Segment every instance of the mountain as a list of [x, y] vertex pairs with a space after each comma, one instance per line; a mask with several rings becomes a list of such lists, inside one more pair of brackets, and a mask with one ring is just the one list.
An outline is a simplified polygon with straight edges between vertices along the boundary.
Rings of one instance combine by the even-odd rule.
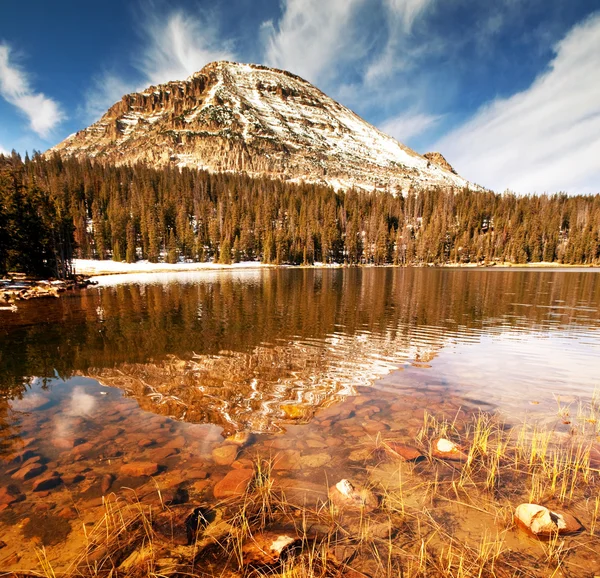
[[292, 181], [323, 182], [338, 188], [384, 189], [405, 191], [412, 185], [419, 187], [434, 185], [464, 187], [470, 184], [458, 175], [438, 152], [426, 158], [383, 133], [300, 77], [285, 71], [260, 66], [220, 61], [209, 64], [186, 80], [148, 87], [145, 91], [127, 95], [109, 109], [99, 121], [71, 136], [48, 151], [68, 157], [91, 158], [117, 165], [141, 162], [156, 167], [171, 165], [204, 169], [213, 172], [227, 171], [245, 172], [252, 176], [273, 176]]

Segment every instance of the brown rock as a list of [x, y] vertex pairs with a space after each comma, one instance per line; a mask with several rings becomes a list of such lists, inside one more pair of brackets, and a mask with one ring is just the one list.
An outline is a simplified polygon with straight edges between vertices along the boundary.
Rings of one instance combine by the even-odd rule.
[[66, 506], [57, 514], [60, 517], [64, 519], [70, 520], [74, 519], [78, 517], [77, 511], [74, 508]]
[[61, 476], [65, 485], [69, 485], [76, 484], [84, 480], [85, 478], [82, 474], [76, 473], [78, 474], [69, 474], [62, 476]]
[[153, 451], [150, 454], [153, 460], [160, 462], [176, 454], [177, 450], [173, 448], [161, 448]]
[[273, 470], [294, 470], [300, 468], [300, 463], [301, 455], [299, 451], [293, 450], [287, 450], [278, 453], [273, 459]]
[[254, 465], [252, 460], [244, 458], [243, 459], [239, 459], [235, 461], [230, 466], [234, 469], [252, 469]]
[[184, 437], [180, 435], [169, 441], [163, 446], [166, 448], [179, 449], [183, 448], [186, 444], [186, 441]]
[[249, 469], [240, 469], [238, 470], [232, 470], [220, 481], [214, 486], [213, 491], [215, 498], [219, 499], [239, 495], [243, 495], [252, 480], [254, 476], [254, 471]]
[[153, 462], [141, 462], [132, 462], [125, 464], [121, 465], [120, 471], [123, 475], [128, 476], [151, 476], [157, 473], [159, 468], [157, 463]]
[[426, 458], [420, 451], [412, 446], [397, 442], [390, 441], [384, 442], [383, 447], [386, 452], [390, 455], [401, 459], [404, 461], [418, 461]]
[[209, 481], [207, 480], [201, 480], [195, 482], [191, 485], [191, 489], [196, 492], [199, 493], [203, 492], [209, 485]]
[[383, 422], [377, 421], [370, 421], [362, 423], [363, 427], [366, 432], [370, 434], [375, 434], [389, 430], [389, 426]]
[[11, 476], [12, 479], [19, 480], [23, 481], [28, 480], [37, 476], [44, 472], [46, 468], [43, 464], [33, 463], [20, 469]]
[[53, 446], [59, 449], [68, 450], [72, 449], [75, 445], [76, 441], [74, 436], [64, 436], [60, 437], [53, 438]]
[[0, 505], [8, 505], [26, 498], [20, 493], [19, 489], [15, 486], [10, 485], [0, 487]]
[[103, 475], [101, 482], [101, 490], [102, 494], [106, 494], [109, 490], [113, 483], [115, 479], [114, 475], [110, 473]]
[[35, 457], [35, 453], [30, 450], [23, 450], [21, 451], [10, 455], [6, 458], [2, 457], [2, 461], [8, 461], [14, 464], [23, 464], [27, 461], [34, 457]]
[[319, 468], [331, 463], [331, 456], [326, 453], [318, 453], [314, 454], [302, 455], [300, 462], [300, 468]]
[[62, 484], [62, 480], [60, 476], [53, 474], [51, 474], [35, 480], [33, 487], [33, 492], [39, 492], [51, 490], [58, 486], [58, 485]]
[[235, 460], [237, 456], [238, 450], [238, 446], [231, 444], [227, 444], [219, 446], [212, 451], [212, 456], [214, 460], [217, 465], [231, 465]]
[[95, 444], [91, 442], [87, 442], [74, 446], [71, 452], [74, 455], [82, 455], [90, 452], [95, 448]]

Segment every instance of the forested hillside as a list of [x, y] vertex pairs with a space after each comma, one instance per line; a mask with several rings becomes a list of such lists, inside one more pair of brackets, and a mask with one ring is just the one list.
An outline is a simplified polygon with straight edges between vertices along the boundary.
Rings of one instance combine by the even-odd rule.
[[285, 183], [279, 180], [253, 179], [240, 174], [212, 174], [191, 169], [104, 166], [90, 161], [63, 160], [57, 155], [46, 161], [39, 156], [23, 161], [15, 155], [0, 160], [0, 270], [56, 267], [70, 258], [72, 233], [76, 255], [86, 258], [111, 259], [132, 262], [139, 259], [176, 261], [182, 259], [198, 261], [216, 260], [226, 263], [243, 260], [298, 264], [318, 262], [394, 264], [463, 263], [506, 261], [517, 263], [548, 261], [575, 264], [600, 264], [600, 196], [525, 196], [433, 188], [398, 197], [385, 193], [371, 194], [352, 190], [344, 193], [319, 185]]

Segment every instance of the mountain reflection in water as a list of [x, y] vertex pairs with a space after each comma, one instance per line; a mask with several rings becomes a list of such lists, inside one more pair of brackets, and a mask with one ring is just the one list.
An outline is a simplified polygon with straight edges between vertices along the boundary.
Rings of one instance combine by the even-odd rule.
[[[409, 388], [434, 383], [447, 388], [470, 390], [470, 395], [489, 401], [502, 395], [523, 400], [523, 390], [541, 381], [541, 389], [531, 394], [542, 395], [544, 382], [566, 394], [592, 391], [600, 366], [598, 330], [600, 323], [600, 274], [588, 271], [381, 269], [308, 269], [186, 273], [174, 275], [153, 275], [136, 282], [122, 283], [106, 277], [101, 286], [54, 301], [24, 304], [16, 314], [3, 314], [0, 332], [0, 384], [7, 398], [22, 396], [33, 376], [39, 379], [83, 375], [125, 390], [144, 409], [192, 422], [218, 424], [229, 434], [235, 430], [274, 431], [287, 423], [308, 421], [316, 407], [329, 405], [396, 368], [405, 369], [382, 380], [379, 388]], [[558, 357], [566, 351], [573, 362], [567, 365]]]

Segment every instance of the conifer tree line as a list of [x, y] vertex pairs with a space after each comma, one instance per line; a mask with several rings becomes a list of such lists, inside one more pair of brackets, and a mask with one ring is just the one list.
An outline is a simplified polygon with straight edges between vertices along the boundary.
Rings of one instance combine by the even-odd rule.
[[56, 195], [36, 176], [37, 165], [26, 159], [25, 163], [14, 152], [11, 158], [0, 155], [0, 274], [12, 271], [48, 277], [67, 278], [72, 276], [72, 261], [74, 253], [74, 227], [68, 195]]
[[173, 262], [181, 260], [231, 262], [254, 260], [277, 264], [300, 264], [325, 263], [414, 265], [429, 264], [510, 262], [521, 264], [544, 261], [574, 264], [600, 264], [600, 195], [570, 196], [563, 194], [530, 196], [441, 188], [409, 191], [406, 195], [357, 191], [335, 192], [332, 188], [315, 184], [295, 184], [267, 178], [251, 178], [242, 174], [214, 174], [187, 168], [152, 169], [145, 166], [119, 167], [37, 155], [23, 161], [15, 154], [0, 161], [0, 271], [16, 267], [34, 267], [26, 261], [33, 258], [55, 267], [72, 256], [133, 262], [139, 259]]

